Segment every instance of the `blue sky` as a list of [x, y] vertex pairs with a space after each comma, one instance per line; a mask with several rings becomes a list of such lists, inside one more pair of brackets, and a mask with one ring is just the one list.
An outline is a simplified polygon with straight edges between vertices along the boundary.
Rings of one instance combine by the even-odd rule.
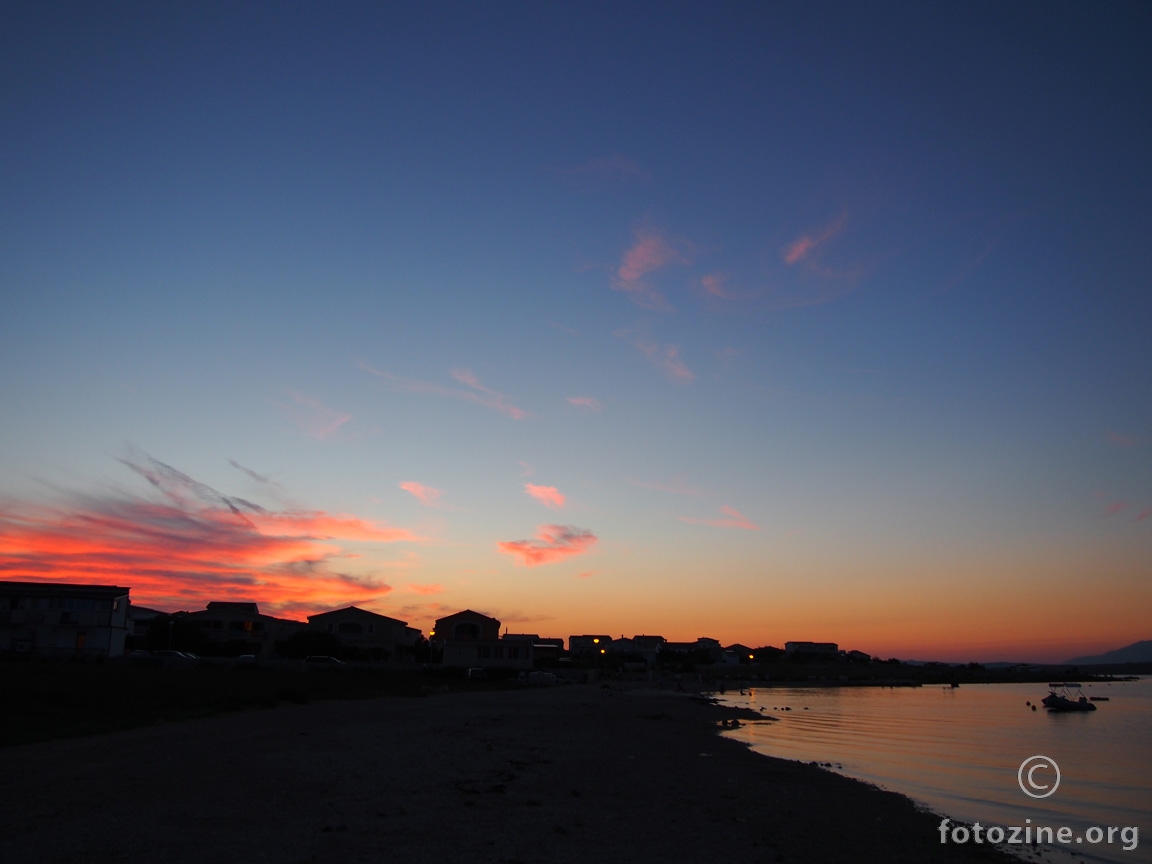
[[[172, 610], [240, 597], [296, 617], [353, 602], [424, 626], [443, 613], [471, 606], [538, 633], [649, 632], [761, 644], [824, 638], [875, 653], [1052, 659], [1147, 638], [1152, 552], [1151, 248], [1149, 11], [1139, 4], [519, 4], [10, 4], [0, 14], [3, 109], [0, 254], [0, 487], [4, 578], [65, 578], [133, 585], [135, 601]], [[203, 555], [169, 566], [151, 528], [159, 518], [177, 546], [195, 536]], [[48, 540], [66, 528], [94, 544], [62, 556]], [[228, 502], [255, 516], [238, 548]], [[123, 515], [109, 552], [107, 513]]]

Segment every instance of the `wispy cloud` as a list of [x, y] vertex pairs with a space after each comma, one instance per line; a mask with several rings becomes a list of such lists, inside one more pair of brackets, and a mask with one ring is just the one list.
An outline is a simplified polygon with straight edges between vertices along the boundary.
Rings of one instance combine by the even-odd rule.
[[434, 507], [438, 506], [438, 500], [443, 494], [441, 490], [413, 481], [407, 481], [399, 483], [399, 488], [410, 493], [419, 500], [421, 504], [427, 507]]
[[407, 584], [407, 590], [413, 593], [421, 595], [432, 595], [442, 593], [444, 589], [441, 585], [437, 584], [420, 585], [418, 584]]
[[270, 478], [244, 466], [234, 460], [230, 459], [228, 461], [231, 466], [242, 472], [252, 479], [259, 483], [279, 488], [279, 484], [272, 480]]
[[690, 246], [682, 241], [676, 242], [670, 241], [661, 233], [650, 228], [643, 227], [636, 230], [633, 244], [625, 253], [611, 284], [612, 289], [626, 293], [642, 308], [665, 310], [670, 308], [666, 298], [646, 281], [645, 277], [673, 264], [685, 265], [689, 263]]
[[52, 507], [9, 501], [0, 504], [0, 578], [129, 585], [137, 602], [162, 608], [194, 608], [209, 600], [254, 599], [272, 611], [314, 609], [368, 600], [392, 589], [370, 574], [351, 574], [334, 569], [337, 562], [355, 558], [343, 549], [343, 542], [396, 543], [422, 540], [406, 529], [384, 525], [351, 515], [311, 510], [275, 510], [220, 492], [155, 459], [137, 456], [120, 461], [151, 483], [160, 495], [151, 498], [136, 494], [70, 495], [66, 503]]
[[686, 365], [680, 357], [680, 349], [678, 345], [668, 344], [661, 345], [635, 329], [622, 329], [613, 332], [615, 336], [631, 344], [673, 380], [677, 383], [688, 385], [693, 382], [697, 376]]
[[806, 259], [820, 246], [838, 234], [844, 227], [847, 221], [847, 213], [845, 210], [840, 216], [817, 231], [802, 235], [784, 248], [781, 254], [785, 264], [794, 265]]
[[937, 293], [946, 293], [955, 288], [969, 277], [999, 245], [999, 240], [988, 240], [980, 252], [955, 272], [951, 276], [941, 287]]
[[765, 306], [769, 311], [776, 312], [794, 309], [824, 305], [843, 298], [855, 290], [856, 284], [848, 277], [838, 281], [832, 276], [829, 280], [816, 284], [808, 284], [796, 286], [787, 286], [775, 285], [765, 291]]
[[1109, 432], [1104, 439], [1111, 445], [1123, 448], [1133, 448], [1141, 445], [1140, 439], [1133, 436], [1124, 435], [1114, 432]]
[[681, 521], [696, 524], [701, 524], [716, 527], [728, 527], [749, 530], [759, 530], [758, 526], [754, 524], [746, 517], [734, 508], [726, 505], [720, 508], [721, 512], [728, 518], [722, 519], [706, 519], [690, 517], [680, 517]]
[[595, 575], [598, 571], [591, 570], [593, 571], [584, 571], [576, 574], [576, 578], [582, 579], [586, 579], [590, 578]]
[[524, 484], [524, 492], [546, 506], [552, 509], [559, 509], [563, 507], [565, 502], [565, 496], [559, 492], [557, 488], [552, 486], [543, 486], [531, 484]]
[[550, 563], [587, 552], [599, 539], [590, 531], [572, 526], [552, 525], [545, 525], [538, 528], [536, 540], [502, 541], [497, 544], [499, 550], [516, 557], [523, 566], [530, 567]]
[[520, 476], [524, 477], [533, 476], [535, 473], [535, 467], [529, 463], [518, 459], [518, 464], [520, 468]]
[[714, 272], [701, 277], [700, 284], [705, 293], [710, 297], [725, 300], [747, 299], [755, 295], [739, 293], [728, 287], [732, 279], [732, 274], [721, 272]]
[[1105, 508], [1105, 516], [1113, 516], [1127, 508], [1129, 506], [1128, 502], [1122, 501], [1117, 501], [1108, 504]]
[[1134, 520], [1135, 521], [1143, 521], [1152, 517], [1152, 507], [1146, 507], [1138, 513]]
[[332, 409], [320, 401], [306, 394], [289, 390], [289, 395], [295, 404], [287, 407], [290, 417], [305, 434], [317, 440], [323, 440], [329, 437], [341, 427], [352, 419], [352, 415]]
[[597, 411], [602, 410], [603, 406], [601, 402], [593, 397], [581, 396], [575, 397], [567, 397], [566, 400], [568, 403], [578, 407], [585, 408]]
[[462, 400], [498, 411], [513, 419], [520, 420], [530, 417], [530, 413], [513, 404], [506, 395], [482, 385], [477, 377], [467, 368], [452, 369], [452, 377], [472, 390], [462, 390], [434, 383], [407, 378], [374, 368], [361, 361], [359, 367], [382, 380], [390, 389], [407, 392], [431, 394]]
[[452, 607], [438, 602], [430, 601], [431, 602], [414, 603], [401, 606], [392, 611], [383, 613], [410, 622], [423, 622], [429, 626], [438, 618], [457, 611], [458, 607]]
[[633, 485], [643, 488], [683, 495], [698, 497], [706, 497], [712, 495], [710, 491], [697, 487], [692, 486], [685, 481], [685, 475], [677, 475], [667, 481], [648, 481], [630, 477], [628, 481]]
[[557, 169], [558, 173], [566, 175], [620, 183], [646, 183], [651, 181], [651, 175], [632, 159], [620, 154], [614, 154], [603, 157], [592, 158], [578, 165]]

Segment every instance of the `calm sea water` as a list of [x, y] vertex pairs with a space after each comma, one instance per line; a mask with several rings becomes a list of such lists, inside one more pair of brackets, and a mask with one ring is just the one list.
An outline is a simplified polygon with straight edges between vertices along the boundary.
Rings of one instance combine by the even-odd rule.
[[[762, 712], [778, 722], [750, 723], [729, 734], [765, 754], [804, 761], [831, 762], [840, 772], [904, 794], [953, 819], [999, 826], [1027, 825], [1068, 826], [1081, 838], [1091, 826], [1136, 826], [1139, 830], [1139, 845], [1132, 851], [1122, 850], [1119, 834], [1112, 842], [1084, 843], [1065, 846], [1086, 861], [1152, 862], [1152, 678], [1137, 681], [1084, 685], [1086, 695], [1109, 697], [1095, 712], [1057, 713], [1030, 710], [1026, 702], [1038, 703], [1049, 691], [1043, 684], [964, 685], [958, 688], [800, 688], [778, 687], [746, 690], [744, 695], [728, 693], [722, 701]], [[1044, 799], [1031, 799], [1020, 788], [1016, 774], [1023, 760], [1042, 753], [1058, 763], [1062, 778], [1056, 792]]]

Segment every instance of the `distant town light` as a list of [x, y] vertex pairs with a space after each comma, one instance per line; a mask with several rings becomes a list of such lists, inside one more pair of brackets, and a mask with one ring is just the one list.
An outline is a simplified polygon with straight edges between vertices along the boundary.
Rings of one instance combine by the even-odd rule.
[[598, 644], [600, 640], [598, 639], [600, 638], [594, 638], [593, 640], [594, 644]]
[[600, 649], [600, 653], [603, 654], [605, 653], [605, 649], [601, 648], [603, 649]]

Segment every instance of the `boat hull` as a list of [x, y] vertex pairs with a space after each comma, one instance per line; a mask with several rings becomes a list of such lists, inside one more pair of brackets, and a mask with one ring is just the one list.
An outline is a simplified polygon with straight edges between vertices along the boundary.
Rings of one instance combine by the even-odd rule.
[[1097, 706], [1083, 697], [1078, 700], [1071, 700], [1055, 694], [1051, 694], [1042, 700], [1042, 704], [1050, 711], [1067, 712], [1076, 712], [1093, 711], [1097, 710]]

